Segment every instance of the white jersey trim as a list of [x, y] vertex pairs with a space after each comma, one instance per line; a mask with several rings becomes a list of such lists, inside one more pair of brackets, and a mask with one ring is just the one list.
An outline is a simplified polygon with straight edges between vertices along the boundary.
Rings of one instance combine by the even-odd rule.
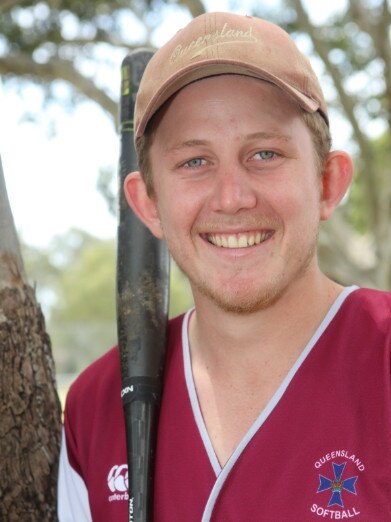
[[87, 489], [83, 480], [77, 472], [70, 465], [68, 457], [64, 430], [63, 428], [59, 466], [58, 489], [58, 514], [59, 522], [92, 522], [92, 518], [90, 508]]
[[208, 434], [202, 415], [195, 387], [192, 371], [188, 334], [188, 329], [189, 319], [194, 309], [194, 307], [185, 314], [182, 325], [182, 341], [184, 365], [185, 378], [188, 392], [194, 417], [201, 437], [210, 462], [216, 476], [218, 476], [221, 472], [221, 467]]
[[346, 298], [354, 291], [358, 289], [358, 286], [355, 285], [345, 288], [340, 294], [332, 305], [318, 328], [265, 408], [261, 413], [237, 447], [225, 465], [222, 469], [218, 461], [206, 428], [201, 412], [195, 388], [191, 367], [190, 349], [188, 335], [188, 324], [191, 311], [187, 313], [183, 321], [182, 338], [186, 381], [191, 403], [196, 421], [203, 441], [212, 466], [216, 474], [217, 478], [206, 505], [201, 522], [209, 522], [217, 499], [227, 477], [245, 448], [277, 405], [297, 372], [315, 345], [335, 316]]

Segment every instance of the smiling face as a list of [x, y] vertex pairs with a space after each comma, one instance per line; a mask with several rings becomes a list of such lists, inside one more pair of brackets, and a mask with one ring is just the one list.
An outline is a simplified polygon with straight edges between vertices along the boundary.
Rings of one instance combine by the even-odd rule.
[[202, 300], [211, 300], [227, 311], [249, 313], [268, 306], [297, 282], [311, 284], [311, 274], [318, 270], [315, 255], [319, 222], [321, 218], [321, 182], [310, 132], [302, 119], [297, 105], [278, 88], [266, 82], [242, 76], [226, 75], [201, 80], [182, 89], [163, 109], [156, 123], [150, 154], [154, 185], [154, 198], [148, 202], [150, 218], [148, 225], [156, 236], [165, 238], [174, 259], [190, 279], [196, 304]]

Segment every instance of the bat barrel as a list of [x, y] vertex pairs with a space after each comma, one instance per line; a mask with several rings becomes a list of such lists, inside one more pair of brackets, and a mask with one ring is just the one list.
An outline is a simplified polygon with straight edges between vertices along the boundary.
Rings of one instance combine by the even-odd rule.
[[138, 50], [127, 56], [122, 63], [121, 76], [120, 128], [121, 138], [121, 149], [119, 171], [119, 215], [117, 261], [117, 324], [122, 384], [121, 396], [124, 410], [128, 464], [129, 492], [129, 521], [140, 522], [151, 522], [153, 515], [153, 473], [159, 409], [161, 395], [168, 306], [169, 256], [165, 244], [155, 238], [133, 213], [126, 201], [123, 191], [123, 183], [128, 173], [137, 169], [137, 159], [133, 144], [133, 123], [134, 103], [143, 71], [152, 54], [150, 50]]

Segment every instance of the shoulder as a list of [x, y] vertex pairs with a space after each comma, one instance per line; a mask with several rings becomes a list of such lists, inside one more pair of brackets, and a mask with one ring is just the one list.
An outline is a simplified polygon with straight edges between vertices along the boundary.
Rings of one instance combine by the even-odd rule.
[[391, 292], [376, 289], [368, 288], [359, 288], [351, 295], [356, 295], [360, 300], [369, 302], [374, 303], [380, 302], [384, 303], [388, 303], [388, 306], [391, 306]]
[[341, 313], [337, 315], [339, 319], [338, 324], [340, 333], [346, 334], [360, 342], [365, 344], [371, 341], [378, 344], [391, 348], [391, 293], [373, 289], [363, 288], [358, 288], [347, 297], [341, 308]]
[[[67, 395], [66, 408], [68, 412], [74, 408], [85, 411], [89, 409], [96, 403], [102, 404], [102, 398], [109, 399], [115, 396], [120, 397], [121, 380], [120, 359], [118, 346], [115, 346], [87, 367], [77, 378], [70, 387]], [[173, 347], [180, 342], [183, 318], [183, 314], [170, 320], [168, 325], [167, 340], [167, 351], [168, 358]]]
[[391, 293], [379, 290], [366, 288], [360, 288], [350, 294], [350, 306], [352, 306], [363, 314], [379, 322], [383, 322], [390, 327], [391, 313]]
[[[98, 452], [102, 452], [102, 448], [109, 448], [110, 456], [110, 462], [116, 458], [119, 463], [125, 458], [122, 454], [125, 448], [123, 411], [121, 397], [121, 375], [119, 349], [115, 346], [86, 368], [71, 385], [67, 395], [64, 414], [64, 421], [65, 437], [69, 458], [71, 465], [87, 483], [91, 483], [92, 477], [96, 470], [97, 464], [95, 460]], [[182, 317], [169, 321], [168, 329], [167, 354], [167, 366], [172, 365], [170, 353], [177, 351], [181, 343]], [[117, 442], [113, 448], [112, 444], [114, 437]]]
[[110, 389], [112, 394], [117, 387], [119, 394], [120, 380], [120, 372], [118, 348], [119, 347], [115, 346], [91, 364], [83, 371], [79, 375], [69, 388], [66, 404], [68, 410], [76, 401], [79, 407], [84, 402], [90, 404], [95, 401], [98, 397], [107, 392], [107, 389]]

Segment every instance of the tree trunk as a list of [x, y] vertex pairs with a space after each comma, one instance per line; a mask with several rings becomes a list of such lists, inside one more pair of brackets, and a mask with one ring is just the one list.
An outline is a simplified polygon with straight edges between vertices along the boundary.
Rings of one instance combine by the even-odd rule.
[[61, 426], [61, 409], [56, 390], [50, 340], [45, 330], [44, 319], [40, 308], [36, 301], [34, 290], [27, 284], [18, 242], [10, 208], [0, 162], [0, 437], [0, 520], [11, 522], [56, 521], [56, 489]]

